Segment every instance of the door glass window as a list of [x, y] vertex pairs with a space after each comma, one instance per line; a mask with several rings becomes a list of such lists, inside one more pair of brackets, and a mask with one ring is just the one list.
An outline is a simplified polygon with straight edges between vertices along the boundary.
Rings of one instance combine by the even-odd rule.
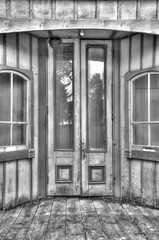
[[105, 109], [106, 103], [106, 98], [105, 94], [106, 90], [105, 77], [105, 61], [106, 51], [105, 47], [98, 47], [88, 46], [87, 51], [87, 138], [88, 136], [87, 143], [87, 149], [90, 150], [101, 150], [105, 149], [106, 143], [105, 144], [106, 134], [106, 119], [105, 117], [106, 113]]
[[57, 47], [56, 46], [55, 55], [55, 79], [56, 77], [55, 86], [55, 149], [73, 149], [74, 145], [74, 116], [73, 112], [74, 104], [74, 95], [73, 88], [74, 90], [73, 73], [73, 46], [72, 44], [69, 44], [65, 45], [61, 45]]
[[133, 102], [132, 100], [133, 107], [132, 118], [133, 140], [133, 144], [138, 145], [155, 146], [159, 146], [159, 91], [159, 74], [153, 73], [148, 73], [138, 77], [132, 81], [132, 96]]

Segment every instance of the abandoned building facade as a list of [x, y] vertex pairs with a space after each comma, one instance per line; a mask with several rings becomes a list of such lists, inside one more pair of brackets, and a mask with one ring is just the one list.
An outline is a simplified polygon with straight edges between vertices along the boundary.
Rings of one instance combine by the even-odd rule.
[[0, 208], [7, 208], [34, 199], [53, 196], [112, 196], [132, 200], [155, 207], [159, 205], [159, 35], [159, 6], [157, 0], [146, 1], [142, 0], [98, 0], [87, 1], [77, 0], [56, 1], [52, 0], [0, 0], [0, 7]]

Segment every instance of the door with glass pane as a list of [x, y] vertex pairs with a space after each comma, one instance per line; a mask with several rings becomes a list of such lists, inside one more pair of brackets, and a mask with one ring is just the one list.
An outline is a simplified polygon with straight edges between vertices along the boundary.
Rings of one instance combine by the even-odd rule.
[[81, 96], [81, 130], [82, 154], [81, 158], [82, 170], [82, 195], [112, 195], [112, 47], [110, 41], [101, 41], [89, 40], [87, 41], [82, 41], [81, 48]]
[[47, 195], [81, 195], [81, 175], [80, 177], [81, 170], [80, 163], [81, 165], [80, 152], [80, 79], [79, 75], [80, 68], [79, 61], [80, 57], [79, 50], [79, 40], [62, 40], [62, 43], [52, 49], [49, 45], [48, 71], [49, 75], [48, 88], [48, 164]]
[[48, 93], [48, 180], [47, 195], [105, 195], [112, 194], [112, 70], [111, 41], [90, 41], [82, 40], [80, 45], [80, 40], [69, 40], [62, 40], [62, 44], [53, 49], [49, 47], [49, 59], [48, 64], [49, 70]]

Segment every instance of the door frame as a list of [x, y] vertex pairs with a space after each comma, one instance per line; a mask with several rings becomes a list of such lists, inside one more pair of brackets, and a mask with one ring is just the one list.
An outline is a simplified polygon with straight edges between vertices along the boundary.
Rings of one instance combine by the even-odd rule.
[[[112, 56], [112, 68], [116, 67], [115, 68], [112, 72], [112, 100], [113, 122], [112, 129], [113, 133], [112, 140], [113, 141], [112, 146], [112, 175], [113, 195], [117, 196], [121, 196], [120, 186], [121, 182], [120, 173], [120, 162], [119, 155], [120, 157], [119, 135], [120, 131], [119, 126], [119, 120], [115, 121], [116, 118], [119, 118], [120, 115], [119, 110], [117, 111], [118, 106], [119, 102], [119, 63], [117, 58], [119, 57], [119, 50], [115, 52], [116, 57], [116, 61]], [[47, 106], [47, 133], [46, 156], [46, 160], [44, 160], [46, 165], [45, 190], [45, 196], [49, 196], [48, 189], [48, 166], [49, 158], [54, 154], [49, 146], [50, 141], [53, 141], [52, 137], [50, 133], [50, 129], [53, 129], [53, 123], [51, 123], [50, 118], [49, 108]], [[51, 94], [51, 89], [49, 86], [49, 79], [53, 78], [53, 70], [54, 72], [53, 65], [53, 47], [52, 49], [48, 43], [48, 62], [47, 66], [48, 72], [47, 95], [47, 104]], [[112, 44], [112, 53], [120, 47], [119, 41], [118, 40], [114, 41], [109, 40]], [[81, 41], [85, 39], [79, 40], [81, 39], [76, 39], [77, 42], [78, 40], [78, 45], [79, 47], [78, 52], [80, 51], [80, 47]], [[81, 60], [79, 56], [77, 60], [77, 57], [75, 60], [79, 65], [81, 62]], [[81, 82], [80, 69], [81, 68], [76, 68], [78, 69], [78, 73]], [[52, 176], [52, 183], [55, 179], [55, 176]], [[54, 164], [52, 160], [52, 167], [54, 167]], [[115, 108], [114, 104], [116, 104]], [[51, 194], [51, 196], [53, 195], [55, 194]]]

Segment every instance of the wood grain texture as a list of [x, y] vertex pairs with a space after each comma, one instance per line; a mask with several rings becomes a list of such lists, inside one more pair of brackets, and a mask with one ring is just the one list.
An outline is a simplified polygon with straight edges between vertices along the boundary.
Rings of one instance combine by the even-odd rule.
[[4, 188], [3, 181], [3, 165], [4, 164], [0, 163], [0, 210], [2, 208], [3, 204], [3, 186]]
[[97, 2], [98, 6], [97, 4], [98, 8], [98, 18], [100, 19], [111, 20], [109, 19], [113, 20], [117, 19], [117, 1], [108, 1], [100, 0]]
[[118, 8], [119, 14], [118, 12], [119, 19], [136, 19], [136, 14], [137, 2], [133, 0], [122, 0], [120, 1], [119, 2], [119, 10]]
[[130, 179], [131, 177], [131, 199], [137, 201], [141, 202], [142, 197], [142, 193], [141, 176], [142, 167], [141, 169], [142, 164], [141, 166], [141, 161], [136, 159], [131, 161], [131, 171], [130, 175], [131, 173]]
[[1, 17], [6, 16], [6, 0], [1, 0], [0, 3], [0, 15]]
[[5, 206], [2, 206], [7, 208], [11, 206], [15, 206], [16, 196], [16, 162], [9, 162], [11, 163], [6, 163], [5, 176], [5, 191], [4, 189], [5, 194], [4, 205]]
[[57, 19], [73, 19], [74, 17], [74, 5], [73, 1], [69, 0], [64, 0], [60, 1], [56, 1], [56, 3], [55, 8], [56, 6], [55, 17]]
[[18, 52], [17, 54], [16, 41], [16, 34], [14, 33], [10, 33], [12, 34], [7, 34], [6, 37], [6, 64], [9, 66], [17, 67], [17, 56]]
[[39, 101], [38, 97], [39, 93], [38, 88], [38, 73], [39, 69], [38, 58], [38, 42], [37, 38], [33, 37], [32, 38], [32, 63], [33, 79], [34, 97], [33, 95], [34, 107], [34, 141], [35, 157], [36, 158], [32, 159], [32, 177], [33, 181], [32, 190], [32, 195], [33, 199], [36, 199], [38, 195], [38, 155], [38, 134], [39, 120], [38, 115], [39, 107], [38, 103]]
[[131, 40], [131, 54], [130, 65], [130, 69], [131, 71], [138, 70], [140, 69], [141, 63], [141, 35], [136, 35], [132, 37]]
[[153, 67], [153, 36], [151, 35], [144, 35], [143, 40], [143, 52], [142, 65], [143, 69], [144, 69], [148, 68]]
[[128, 194], [129, 190], [129, 163], [128, 159], [126, 159], [124, 155], [125, 145], [125, 114], [127, 113], [125, 107], [125, 101], [127, 101], [127, 99], [125, 97], [125, 73], [129, 71], [129, 61], [130, 57], [129, 55], [130, 49], [129, 51], [130, 46], [130, 42], [128, 37], [127, 39], [121, 40], [120, 43], [120, 113], [121, 111], [120, 118], [120, 144], [121, 164], [121, 184], [122, 196], [126, 196]]
[[94, 0], [92, 1], [78, 1], [78, 19], [95, 19], [96, 13], [96, 3], [95, 5], [96, 1]]
[[31, 1], [27, 0], [22, 0], [18, 1], [16, 0], [12, 0], [11, 3], [11, 17], [20, 18], [18, 17], [27, 18], [29, 17], [29, 2]]
[[49, 0], [41, 0], [39, 1], [33, 0], [32, 11], [33, 11], [32, 15], [33, 13], [33, 17], [38, 18], [51, 18], [51, 10], [52, 12], [51, 8], [52, 10], [51, 0], [47, 1]]
[[140, 2], [140, 10], [139, 15], [140, 19], [156, 19], [156, 15], [157, 1], [148, 0], [144, 1], [146, 0], [139, 0]]
[[18, 161], [18, 200], [17, 198], [18, 203], [23, 203], [27, 201], [28, 201], [28, 198], [29, 200], [31, 196], [30, 195], [30, 188], [31, 190], [30, 181], [31, 176], [30, 165], [30, 160], [25, 160], [21, 161]]
[[26, 70], [30, 70], [30, 37], [29, 35], [25, 33], [21, 33], [20, 35], [19, 33], [19, 67]]
[[143, 200], [145, 204], [150, 205], [154, 205], [154, 201], [155, 201], [154, 197], [155, 197], [154, 193], [155, 189], [154, 181], [155, 173], [155, 163], [153, 162], [143, 162], [143, 170], [142, 168], [143, 174], [143, 180], [142, 178], [143, 186]]

